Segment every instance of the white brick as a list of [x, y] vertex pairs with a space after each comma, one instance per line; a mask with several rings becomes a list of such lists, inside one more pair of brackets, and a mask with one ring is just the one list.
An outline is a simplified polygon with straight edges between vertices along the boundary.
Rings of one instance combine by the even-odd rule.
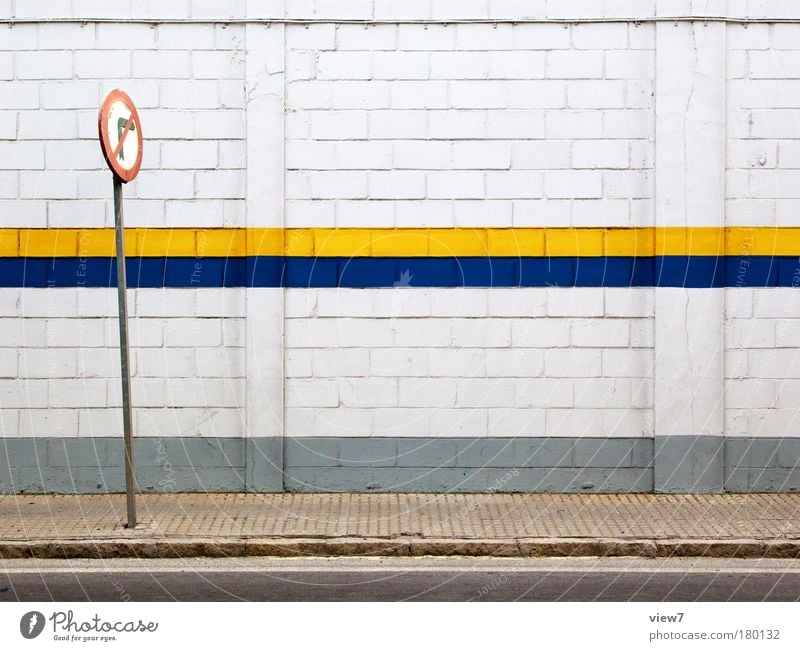
[[370, 410], [350, 409], [342, 407], [334, 409], [319, 409], [315, 411], [312, 430], [304, 433], [305, 435], [324, 436], [363, 436], [373, 433], [372, 416]]
[[72, 66], [72, 51], [40, 51], [38, 52], [20, 52], [15, 55], [15, 76], [19, 79], [39, 79], [43, 80], [70, 79], [73, 73]]
[[199, 348], [195, 350], [195, 374], [199, 377], [215, 377], [236, 378], [245, 377], [246, 371], [246, 357], [244, 348], [226, 347], [219, 347], [215, 348]]
[[544, 112], [540, 111], [509, 110], [509, 111], [495, 112], [489, 113], [487, 129], [489, 138], [512, 139], [537, 138], [543, 138], [545, 134], [545, 117]]
[[509, 105], [508, 92], [508, 84], [503, 81], [455, 81], [450, 83], [450, 91], [451, 105], [456, 109], [491, 108], [504, 108]]
[[453, 345], [461, 347], [476, 348], [503, 348], [511, 345], [512, 338], [511, 325], [508, 321], [480, 320], [459, 319], [454, 322], [453, 335]]
[[586, 79], [601, 78], [603, 71], [603, 58], [597, 52], [554, 51], [547, 54], [547, 77], [551, 79]]
[[489, 350], [485, 351], [486, 361], [486, 374], [491, 377], [505, 377], [528, 378], [539, 376], [544, 373], [544, 354], [543, 350], [514, 348], [505, 350]]
[[337, 26], [334, 24], [324, 24], [289, 25], [286, 32], [287, 46], [292, 49], [312, 49], [327, 50], [336, 48], [336, 32]]
[[567, 84], [568, 107], [572, 109], [585, 109], [624, 108], [626, 104], [626, 86], [624, 82], [603, 80], [605, 81], [572, 81]]
[[[398, 377], [402, 376], [421, 377], [426, 377], [429, 373], [428, 353], [421, 349], [413, 349], [393, 348], [391, 349], [375, 349], [369, 352], [369, 372], [375, 376]], [[436, 372], [431, 375], [441, 375]]]
[[240, 79], [244, 77], [244, 58], [242, 52], [232, 51], [211, 51], [193, 50], [192, 55], [192, 76], [196, 79]]
[[484, 194], [484, 172], [462, 171], [443, 171], [441, 172], [427, 172], [427, 196], [434, 199], [459, 198], [482, 198]]
[[[16, 348], [0, 348], [0, 378], [7, 379], [16, 378], [18, 373], [18, 353]], [[27, 377], [31, 377], [24, 371], [23, 372]]]
[[427, 117], [425, 111], [371, 111], [369, 115], [369, 134], [371, 139], [426, 138], [428, 130]]
[[654, 197], [654, 178], [651, 172], [644, 170], [619, 170], [617, 171], [606, 171], [602, 173], [604, 197], [611, 198], [630, 199], [650, 198]]
[[[174, 378], [191, 377], [194, 373], [194, 352], [188, 349], [152, 348], [135, 350], [136, 377]], [[217, 374], [222, 375], [222, 368], [217, 368]]]
[[517, 390], [515, 403], [517, 407], [527, 408], [573, 407], [573, 381], [566, 379], [536, 378], [524, 378], [516, 381]]
[[165, 346], [185, 347], [208, 346], [214, 346], [222, 344], [222, 325], [220, 319], [191, 319], [171, 318], [165, 320], [164, 339]]
[[486, 172], [486, 196], [490, 198], [538, 198], [543, 196], [543, 175], [536, 171], [513, 170], [500, 172]]
[[542, 142], [532, 141], [525, 141], [512, 143], [512, 167], [517, 170], [524, 169], [554, 169], [570, 167], [570, 143], [566, 141], [546, 141]]
[[314, 112], [311, 116], [311, 134], [313, 138], [327, 140], [364, 139], [367, 135], [367, 113], [363, 111], [326, 111], [322, 112]]
[[750, 75], [752, 79], [775, 79], [800, 78], [800, 51], [786, 51], [772, 50], [770, 51], [749, 51]]
[[285, 393], [285, 403], [287, 408], [300, 407], [337, 407], [339, 403], [339, 386], [336, 380], [302, 379], [286, 380]]
[[360, 52], [320, 52], [317, 56], [317, 78], [334, 80], [343, 79], [372, 79], [373, 59], [372, 54]]
[[[77, 363], [78, 355], [75, 349], [59, 349], [43, 348], [39, 349], [29, 348], [19, 349], [19, 372], [21, 377], [30, 378], [74, 378], [77, 374]], [[16, 362], [13, 367], [16, 369]], [[1, 349], [5, 351], [11, 349]]]
[[603, 54], [605, 61], [605, 79], [641, 79], [650, 80], [655, 78], [655, 58], [652, 53], [632, 50], [618, 50], [614, 51], [608, 51]]
[[[473, 139], [486, 137], [487, 131], [487, 114], [483, 111], [452, 111], [433, 111], [429, 112], [430, 137], [434, 139]], [[508, 117], [508, 112], [504, 112], [504, 117]], [[506, 133], [512, 129], [505, 128]], [[493, 137], [502, 137], [498, 134]], [[500, 131], [499, 125], [496, 130]]]
[[508, 24], [458, 24], [456, 28], [456, 45], [458, 49], [469, 50], [508, 50], [512, 48], [512, 26]]
[[586, 317], [603, 316], [604, 296], [602, 291], [592, 288], [547, 288], [547, 302], [548, 316]]
[[509, 289], [493, 288], [488, 294], [488, 314], [493, 317], [523, 317], [546, 316], [546, 296], [544, 288], [519, 288]]
[[[769, 30], [767, 25], [757, 25], [747, 29], [740, 28], [734, 32], [736, 44], [743, 49], [769, 49], [770, 42], [769, 37]], [[793, 24], [778, 24], [772, 25], [772, 35], [771, 46], [777, 50], [800, 50], [800, 36]]]
[[513, 29], [513, 45], [515, 50], [542, 50], [567, 49], [571, 47], [571, 40], [570, 29], [568, 25], [545, 24], [516, 24]]
[[89, 50], [87, 51], [75, 51], [74, 59], [75, 76], [80, 79], [124, 78], [131, 76], [131, 54], [127, 51], [112, 52], [108, 51]]
[[437, 378], [433, 379], [401, 378], [399, 380], [399, 406], [408, 407], [451, 407], [455, 405], [458, 384], [457, 380]]
[[482, 437], [488, 435], [488, 411], [484, 409], [465, 409], [437, 409], [431, 410], [430, 425], [430, 435], [436, 437]]
[[195, 174], [195, 188], [194, 196], [199, 199], [206, 198], [244, 198], [246, 177], [241, 170], [218, 170], [211, 171], [200, 171]]
[[372, 410], [374, 425], [374, 434], [385, 436], [401, 436], [405, 437], [416, 436], [425, 436], [430, 434], [430, 409], [381, 408]]
[[566, 106], [566, 92], [567, 84], [562, 81], [544, 80], [540, 81], [520, 80], [513, 80], [508, 82], [508, 104], [510, 108], [523, 109], [548, 108], [561, 108]]
[[524, 409], [518, 408], [513, 410], [505, 409], [488, 409], [489, 426], [489, 436], [504, 437], [538, 436], [545, 431], [545, 412], [540, 409]]
[[38, 380], [0, 379], [0, 408], [4, 409], [15, 408], [41, 408], [48, 407], [48, 392], [49, 380]]
[[425, 174], [418, 172], [389, 171], [385, 172], [371, 172], [368, 177], [369, 185], [369, 197], [375, 199], [409, 199], [425, 197]]
[[545, 54], [540, 52], [510, 51], [489, 52], [489, 60], [488, 77], [495, 79], [543, 79], [545, 75]]
[[527, 319], [513, 319], [512, 324], [512, 343], [514, 348], [546, 348], [565, 347], [569, 345], [569, 322], [559, 319], [525, 318]]
[[597, 111], [548, 111], [546, 115], [547, 135], [550, 139], [598, 138], [602, 137], [602, 130], [601, 121], [603, 116]]
[[517, 388], [515, 381], [493, 378], [485, 379], [461, 379], [458, 382], [456, 402], [457, 407], [511, 407], [515, 405]]
[[594, 319], [590, 320], [576, 320], [571, 323], [571, 345], [577, 347], [627, 347], [630, 342], [628, 321], [620, 319]]
[[591, 380], [582, 380], [578, 379], [574, 381], [574, 404], [576, 408], [592, 408], [596, 409], [627, 408], [632, 405], [631, 380], [596, 378]]
[[574, 25], [572, 29], [573, 44], [576, 49], [583, 50], [624, 49], [628, 47], [628, 25], [624, 23], [598, 23], [596, 24], [582, 24]]
[[218, 164], [218, 144], [213, 141], [164, 141], [161, 145], [161, 167], [168, 169], [215, 169]]
[[464, 348], [462, 349], [431, 349], [427, 356], [427, 375], [434, 377], [483, 377], [487, 375], [487, 354], [498, 351]]
[[[120, 356], [118, 348], [108, 348], [93, 350], [88, 353], [85, 351], [80, 351], [77, 359], [77, 372], [76, 376], [80, 378], [120, 378]], [[132, 355], [130, 359], [130, 368], [133, 375], [136, 371], [136, 357]], [[118, 339], [116, 343], [118, 347]]]
[[324, 87], [320, 88], [321, 82], [311, 82], [315, 99], [328, 99], [333, 109], [386, 109], [395, 106], [392, 101], [396, 85], [378, 81], [337, 81], [332, 83], [330, 91], [326, 92]]
[[373, 55], [372, 79], [401, 80], [414, 80], [427, 79], [429, 75], [429, 62], [427, 53], [393, 52], [378, 52]]
[[138, 51], [133, 53], [132, 63], [134, 76], [141, 78], [189, 78], [191, 74], [191, 64], [189, 52], [176, 50], [176, 51], [161, 50], [157, 51]]
[[399, 141], [393, 144], [393, 166], [399, 169], [449, 169], [453, 166], [452, 157], [452, 145], [448, 142], [426, 141]]
[[748, 379], [744, 380], [725, 380], [725, 399], [728, 404], [738, 409], [771, 408], [782, 406], [781, 401], [783, 394], [784, 383], [775, 382], [762, 379]]
[[430, 58], [430, 79], [484, 79], [488, 76], [489, 66], [489, 55], [482, 52], [453, 52], [441, 53], [433, 52]]
[[726, 346], [730, 348], [776, 348], [776, 323], [780, 326], [777, 329], [779, 334], [778, 341], [786, 345], [785, 335], [790, 334], [788, 338], [792, 346], [796, 345], [796, 335], [800, 332], [800, 328], [792, 327], [788, 333], [780, 325], [786, 324], [791, 326], [795, 324], [790, 321], [776, 321], [769, 319], [764, 320], [750, 319], [733, 319], [726, 322], [724, 334]]
[[431, 200], [424, 201], [408, 201], [395, 203], [396, 215], [396, 222], [398, 226], [437, 227], [448, 227], [453, 225], [453, 210], [451, 201]]
[[606, 377], [653, 377], [654, 354], [652, 350], [632, 349], [608, 349], [602, 351], [603, 361], [602, 375]]
[[486, 142], [478, 141], [464, 142], [456, 142], [453, 147], [453, 167], [457, 169], [508, 169], [511, 161], [511, 142]]
[[602, 185], [603, 177], [600, 172], [586, 171], [561, 170], [545, 172], [544, 177], [544, 190], [547, 198], [599, 198], [603, 196], [603, 189]]
[[[487, 296], [491, 294], [489, 290], [482, 288], [432, 288], [427, 291], [430, 302], [430, 315], [435, 316], [472, 317], [482, 317], [488, 315]], [[408, 290], [411, 296], [416, 296], [419, 289]]]
[[132, 50], [151, 49], [155, 47], [156, 30], [154, 25], [110, 23], [96, 24], [96, 45], [98, 49], [118, 50], [121, 43]]
[[285, 352], [285, 369], [287, 378], [309, 378], [313, 376], [312, 366], [312, 362], [314, 351], [304, 350], [290, 350]]
[[80, 379], [49, 379], [49, 407], [87, 408], [107, 406], [107, 389], [108, 381], [104, 379]]
[[[455, 49], [455, 39], [456, 31], [452, 26], [430, 25], [416, 25], [404, 24], [398, 26], [398, 50], [420, 50], [424, 51], [451, 50]], [[376, 18], [378, 9], [376, 4]]]
[[350, 19], [367, 19], [372, 17], [372, 0], [314, 0], [314, 13], [315, 17], [333, 19], [337, 18]]
[[454, 325], [450, 319], [432, 319], [397, 319], [387, 322], [384, 327], [389, 331], [389, 336], [393, 335], [392, 344], [396, 346], [409, 347], [440, 347], [454, 345]]
[[339, 401], [341, 405], [346, 407], [369, 408], [389, 407], [398, 406], [398, 395], [397, 380], [393, 378], [370, 378], [368, 379], [345, 379], [339, 382]]
[[483, 227], [490, 222], [494, 227], [509, 227], [513, 225], [512, 205], [509, 201], [467, 200], [459, 200], [454, 203], [454, 213], [456, 225], [462, 227]]
[[311, 190], [310, 197], [315, 199], [348, 198], [367, 198], [368, 192], [367, 174], [353, 171], [316, 171], [307, 173]]
[[311, 355], [312, 373], [314, 377], [366, 377], [370, 372], [370, 351], [366, 349], [349, 348], [341, 350], [314, 350]]
[[[443, 81], [401, 81], [391, 83], [391, 107], [397, 109], [445, 108], [449, 107], [448, 92], [448, 84]], [[370, 82], [374, 87], [378, 82]]]

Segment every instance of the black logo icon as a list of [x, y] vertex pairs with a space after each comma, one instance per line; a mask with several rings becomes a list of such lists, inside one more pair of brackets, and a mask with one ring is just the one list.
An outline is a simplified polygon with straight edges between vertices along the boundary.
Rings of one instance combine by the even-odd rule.
[[45, 619], [43, 613], [36, 611], [30, 611], [22, 616], [20, 623], [20, 631], [23, 637], [27, 639], [32, 639], [37, 637], [43, 630], [45, 623]]

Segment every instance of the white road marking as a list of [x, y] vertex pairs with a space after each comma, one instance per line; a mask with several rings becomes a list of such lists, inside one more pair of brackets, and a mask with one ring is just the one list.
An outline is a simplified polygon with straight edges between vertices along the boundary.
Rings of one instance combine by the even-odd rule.
[[610, 573], [693, 574], [704, 573], [771, 574], [800, 573], [800, 560], [750, 559], [603, 559], [595, 558], [573, 559], [478, 559], [418, 557], [413, 559], [379, 558], [308, 558], [245, 558], [223, 559], [195, 558], [181, 560], [170, 559], [47, 560], [33, 559], [0, 561], [0, 574], [29, 574], [52, 573], [57, 574], [112, 573], [154, 573], [158, 572], [201, 573], [241, 572], [246, 573], [347, 573], [394, 573], [398, 574], [427, 572], [480, 573], [490, 572], [511, 573]]

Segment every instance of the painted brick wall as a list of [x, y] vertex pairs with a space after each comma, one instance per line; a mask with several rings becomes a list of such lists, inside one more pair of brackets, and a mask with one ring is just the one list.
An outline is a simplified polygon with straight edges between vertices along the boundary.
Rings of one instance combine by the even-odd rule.
[[[34, 21], [0, 26], [0, 210], [3, 227], [70, 228], [112, 226], [110, 179], [96, 141], [96, 109], [105, 92], [117, 85], [127, 90], [140, 108], [146, 140], [142, 173], [126, 190], [126, 223], [140, 227], [438, 228], [507, 227], [797, 226], [799, 166], [800, 28], [797, 23], [652, 22], [650, 18], [676, 15], [799, 18], [797, 10], [780, 1], [436, 0], [288, 0], [284, 2], [104, 2], [65, 0], [48, 13], [68, 18], [149, 18], [152, 24], [38, 22], [38, 2], [12, 0], [7, 15]], [[310, 288], [140, 289], [131, 291], [135, 417], [139, 436], [259, 438], [396, 439], [584, 438], [657, 441], [660, 435], [756, 438], [795, 437], [794, 394], [798, 384], [795, 288], [684, 289], [626, 288], [416, 288], [406, 283], [379, 289]], [[114, 292], [106, 289], [0, 289], [0, 420], [4, 438], [116, 436], [120, 429]], [[745, 459], [724, 476], [736, 487], [761, 487], [754, 477], [771, 463]], [[409, 20], [487, 19], [479, 24], [408, 24]], [[285, 17], [309, 23], [239, 23], [235, 21]], [[377, 448], [358, 462], [381, 464], [388, 448]], [[618, 17], [637, 19], [626, 22], [545, 22]], [[517, 17], [544, 19], [538, 24], [502, 22]], [[676, 160], [704, 173], [690, 179]], [[658, 402], [673, 391], [685, 402]], [[362, 18], [387, 24], [345, 24]], [[587, 459], [570, 451], [575, 468]], [[306, 454], [296, 467], [314, 466]]]
[[292, 26], [287, 30], [286, 151], [287, 226], [413, 226], [646, 225], [652, 223], [654, 25], [602, 25], [467, 25], [449, 26], [385, 25], [366, 28], [359, 25]]
[[243, 30], [240, 26], [196, 25], [90, 24], [22, 24], [0, 28], [1, 96], [0, 135], [0, 204], [5, 226], [50, 227], [96, 227], [113, 225], [113, 214], [108, 199], [108, 173], [97, 143], [97, 109], [104, 95], [113, 87], [124, 87], [147, 117], [142, 174], [127, 190], [126, 217], [129, 226], [240, 226], [244, 224], [244, 67]]

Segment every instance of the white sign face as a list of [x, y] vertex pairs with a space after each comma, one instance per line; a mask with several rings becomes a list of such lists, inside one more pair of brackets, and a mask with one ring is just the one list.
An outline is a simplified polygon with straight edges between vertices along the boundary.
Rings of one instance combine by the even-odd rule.
[[107, 163], [119, 181], [126, 183], [137, 177], [142, 161], [143, 137], [139, 115], [131, 98], [121, 89], [113, 89], [104, 99], [98, 115], [98, 133], [102, 152]]
[[116, 165], [126, 170], [130, 170], [136, 165], [139, 152], [139, 138], [136, 132], [139, 128], [132, 116], [132, 111], [122, 100], [116, 100], [111, 106], [108, 116], [106, 127], [108, 136], [108, 140]]

